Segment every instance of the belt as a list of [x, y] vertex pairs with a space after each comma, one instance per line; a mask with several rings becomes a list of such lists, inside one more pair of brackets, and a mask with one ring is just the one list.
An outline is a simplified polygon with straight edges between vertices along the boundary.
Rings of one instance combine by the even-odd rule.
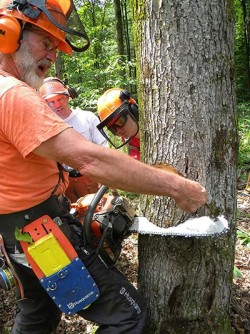
[[16, 212], [8, 214], [0, 214], [0, 233], [7, 237], [13, 237], [14, 233], [16, 227], [21, 228], [35, 220], [44, 215], [49, 215], [52, 219], [60, 215], [64, 208], [63, 204], [61, 200], [61, 196], [53, 195], [43, 202], [31, 208]]

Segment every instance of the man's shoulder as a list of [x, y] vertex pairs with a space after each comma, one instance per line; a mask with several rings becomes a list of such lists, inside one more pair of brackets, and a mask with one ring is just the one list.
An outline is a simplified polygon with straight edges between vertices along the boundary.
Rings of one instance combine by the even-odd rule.
[[4, 72], [0, 71], [0, 96], [1, 96], [9, 90], [16, 87], [22, 87], [29, 90], [32, 90], [32, 88], [22, 81], [18, 79], [13, 76], [9, 75], [2, 75], [2, 73]]
[[19, 80], [19, 79], [8, 73], [4, 71], [0, 70], [0, 84], [5, 83], [3, 84], [10, 83], [11, 83], [15, 85], [22, 84], [23, 84], [25, 83]]
[[0, 95], [4, 94], [7, 91], [11, 88], [20, 84], [20, 80], [12, 76], [8, 76], [2, 75], [1, 71], [0, 74]]
[[98, 121], [98, 117], [97, 117], [94, 112], [84, 109], [82, 109], [78, 107], [74, 108], [71, 109], [75, 112], [75, 113], [77, 116], [82, 117], [86, 119], [92, 120], [96, 120], [97, 119]]

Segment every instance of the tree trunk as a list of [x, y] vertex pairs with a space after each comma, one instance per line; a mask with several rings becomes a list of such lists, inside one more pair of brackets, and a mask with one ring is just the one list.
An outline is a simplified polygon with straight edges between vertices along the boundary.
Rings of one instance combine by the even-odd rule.
[[245, 60], [246, 68], [246, 75], [247, 89], [249, 93], [250, 91], [250, 68], [249, 64], [250, 56], [249, 35], [249, 13], [247, 16], [247, 5], [246, 0], [241, 0], [241, 3], [243, 15], [244, 33], [244, 38], [245, 54], [246, 62]]
[[[125, 56], [124, 44], [123, 23], [122, 16], [121, 5], [120, 0], [114, 0], [114, 4], [116, 25], [117, 41], [118, 55], [119, 55], [121, 60], [123, 60], [124, 55]], [[121, 76], [127, 75], [125, 69], [122, 69], [119, 71]]]
[[118, 52], [119, 55], [124, 55], [125, 53], [124, 49], [123, 32], [123, 24], [121, 8], [120, 0], [114, 0], [115, 17], [116, 21], [117, 42]]
[[55, 64], [55, 76], [61, 79], [65, 78], [64, 77], [65, 72], [64, 63], [63, 55], [61, 51], [59, 53], [58, 51], [57, 58]]
[[[233, 71], [234, 67], [233, 50], [233, 3], [225, 0], [169, 0], [161, 1], [147, 0], [143, 1], [133, 0], [135, 29], [138, 54], [139, 82], [140, 126], [143, 145], [143, 160], [148, 163], [165, 163], [174, 165], [182, 174], [205, 185], [209, 195], [208, 206], [198, 209], [197, 216], [207, 215], [211, 216], [224, 215], [230, 223], [230, 232], [220, 236], [196, 238], [150, 236], [139, 236], [139, 288], [145, 297], [149, 308], [149, 322], [147, 334], [204, 334], [208, 333], [225, 334], [233, 333], [230, 322], [230, 298], [234, 263], [236, 206], [237, 128]], [[178, 224], [190, 216], [177, 208], [171, 199], [148, 196], [141, 199], [141, 207], [146, 217], [157, 225], [166, 227]]]

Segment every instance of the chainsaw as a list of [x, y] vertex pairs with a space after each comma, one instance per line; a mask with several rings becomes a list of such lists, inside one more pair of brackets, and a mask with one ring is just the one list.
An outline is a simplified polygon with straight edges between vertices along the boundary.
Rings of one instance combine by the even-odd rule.
[[112, 263], [115, 263], [121, 251], [121, 241], [133, 233], [138, 233], [143, 234], [175, 237], [202, 237], [217, 236], [227, 232], [229, 228], [227, 220], [222, 215], [215, 218], [211, 218], [207, 216], [191, 218], [176, 226], [165, 228], [159, 227], [152, 223], [145, 217], [136, 215], [134, 209], [127, 199], [118, 194], [112, 195], [107, 194], [108, 187], [102, 186], [96, 194], [88, 194], [81, 198], [75, 203], [72, 204], [71, 213], [82, 222], [87, 241], [102, 257], [107, 257], [107, 261], [111, 258]]

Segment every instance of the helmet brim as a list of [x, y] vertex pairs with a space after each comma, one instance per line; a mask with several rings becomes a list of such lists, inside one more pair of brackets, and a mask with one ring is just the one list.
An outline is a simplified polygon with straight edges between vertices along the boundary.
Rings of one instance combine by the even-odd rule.
[[60, 41], [59, 45], [58, 46], [58, 50], [59, 50], [69, 55], [71, 55], [73, 52], [72, 48], [70, 46], [67, 42], [63, 41]]
[[47, 100], [55, 97], [59, 95], [64, 95], [69, 97], [70, 96], [69, 93], [65, 92], [54, 92], [56, 93], [52, 93], [45, 96], [41, 96], [46, 100]]

